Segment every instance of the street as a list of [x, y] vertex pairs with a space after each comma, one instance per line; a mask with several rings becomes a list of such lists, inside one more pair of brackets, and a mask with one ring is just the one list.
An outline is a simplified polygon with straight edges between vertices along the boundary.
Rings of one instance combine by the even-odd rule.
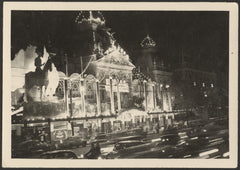
[[[108, 159], [135, 158], [202, 158], [206, 158], [210, 159], [219, 158], [228, 158], [228, 154], [229, 148], [228, 150], [229, 145], [227, 137], [228, 135], [225, 129], [220, 130], [214, 132], [216, 133], [207, 134], [203, 136], [197, 133], [195, 137], [189, 137], [183, 134], [185, 133], [178, 133], [179, 138], [175, 142], [171, 143], [171, 137], [169, 138], [167, 137], [172, 135], [170, 134], [161, 136], [160, 134], [150, 134], [145, 138], [141, 141], [144, 141], [144, 144], [127, 148], [117, 151], [113, 151], [114, 147], [114, 144], [100, 143], [101, 152], [101, 156]], [[83, 155], [91, 149], [90, 144], [85, 147], [71, 149], [79, 156]], [[169, 142], [164, 142], [164, 136], [165, 136], [165, 140]], [[129, 154], [123, 154], [127, 152]]]

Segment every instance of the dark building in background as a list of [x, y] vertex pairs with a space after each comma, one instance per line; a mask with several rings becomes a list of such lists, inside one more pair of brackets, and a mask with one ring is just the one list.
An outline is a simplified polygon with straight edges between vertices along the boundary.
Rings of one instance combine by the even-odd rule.
[[226, 92], [220, 92], [222, 88], [217, 81], [217, 74], [210, 70], [203, 69], [197, 68], [191, 63], [185, 60], [183, 54], [179, 54], [181, 59], [178, 64], [176, 68], [171, 68], [167, 60], [165, 60], [164, 53], [160, 51], [157, 45], [153, 39], [148, 35], [142, 40], [141, 45], [142, 49], [136, 66], [138, 69], [140, 71], [149, 77], [153, 81], [159, 84], [160, 86], [159, 90], [157, 90], [157, 101], [160, 101], [162, 108], [170, 107], [170, 110], [178, 110], [189, 111], [201, 118], [207, 120], [208, 114], [213, 115], [217, 113], [217, 109], [222, 105], [227, 106], [226, 101], [228, 100], [227, 97]]

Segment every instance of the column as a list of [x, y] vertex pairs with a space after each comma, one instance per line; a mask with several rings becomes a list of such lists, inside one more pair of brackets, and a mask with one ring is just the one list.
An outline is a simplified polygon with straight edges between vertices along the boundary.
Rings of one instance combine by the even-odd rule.
[[166, 117], [167, 116], [163, 115], [163, 122], [164, 128], [165, 130], [167, 126], [166, 125]]
[[98, 116], [101, 115], [101, 109], [100, 96], [99, 82], [100, 81], [96, 80], [96, 93], [97, 107], [97, 112]]
[[118, 107], [118, 114], [120, 112], [121, 108], [121, 101], [119, 87], [119, 82], [118, 80], [117, 87], [117, 93]]
[[70, 112], [70, 117], [73, 117], [73, 107], [72, 94], [72, 90], [71, 88], [69, 92], [70, 92], [69, 96], [70, 94], [70, 111], [69, 114]]
[[124, 126], [126, 125], [125, 120], [120, 121], [122, 122], [122, 127], [121, 127], [123, 131], [126, 127]]
[[159, 124], [161, 121], [161, 114], [158, 114]]
[[172, 111], [172, 102], [171, 95], [169, 91], [167, 91], [168, 101], [169, 107], [169, 111]]
[[135, 124], [135, 116], [133, 116], [132, 119], [133, 124]]
[[99, 132], [103, 131], [102, 130], [101, 126], [102, 124], [102, 119], [100, 119], [102, 118], [98, 119], [98, 124]]
[[65, 112], [68, 117], [69, 113], [69, 109], [68, 96], [68, 80], [66, 77], [64, 80], [64, 93], [65, 97], [64, 95], [65, 103]]
[[163, 107], [163, 97], [162, 86], [164, 85], [160, 84], [159, 87], [159, 92], [161, 103], [161, 109], [164, 110]]
[[168, 114], [165, 115], [166, 121], [166, 127], [168, 127], [169, 120], [168, 119]]
[[155, 95], [156, 103], [156, 107], [160, 107], [160, 104], [159, 106], [160, 103], [157, 103], [157, 99], [161, 100], [159, 99], [161, 99], [160, 92], [159, 84], [157, 82], [155, 85], [155, 90], [156, 94]]
[[85, 110], [85, 100], [84, 85], [84, 79], [81, 78], [80, 81], [80, 88], [81, 96], [82, 108], [82, 112], [85, 116], [86, 118], [87, 116]]
[[156, 101], [155, 88], [155, 84], [152, 84], [153, 98], [153, 104], [154, 110], [156, 107]]
[[142, 96], [141, 91], [141, 86], [140, 81], [138, 81], [138, 85], [139, 93], [139, 97], [141, 97]]
[[111, 108], [111, 113], [115, 114], [114, 103], [114, 95], [113, 88], [112, 77], [110, 77], [110, 94]]
[[170, 86], [167, 84], [166, 83], [165, 89], [166, 87], [165, 96], [166, 100], [165, 98], [166, 102], [166, 111], [171, 111], [171, 103], [170, 99], [171, 101], [169, 90], [168, 90]]
[[[72, 89], [70, 89], [70, 116], [72, 119], [73, 115], [73, 109], [72, 96]], [[73, 120], [72, 122], [70, 118], [71, 128], [72, 132], [72, 136], [74, 136], [74, 125]]]
[[150, 115], [150, 120], [152, 123], [153, 119], [153, 115]]
[[139, 120], [140, 124], [142, 124], [142, 118], [144, 117], [140, 116], [138, 117], [140, 117]]
[[161, 92], [163, 93], [163, 109], [164, 111], [168, 111], [169, 110], [168, 107], [167, 96], [167, 92], [165, 91]]
[[145, 105], [145, 111], [147, 111], [147, 84], [145, 83], [147, 83], [145, 79], [143, 83], [144, 83], [144, 91]]
[[142, 122], [145, 123], [146, 121], [146, 116], [144, 115], [142, 119], [143, 119]]
[[170, 117], [171, 121], [171, 127], [173, 124], [173, 117], [172, 116]]
[[49, 132], [48, 131], [49, 135], [49, 140], [51, 144], [52, 138], [52, 133], [54, 129], [54, 126], [51, 122], [49, 118], [48, 120]]
[[114, 120], [112, 119], [110, 119], [111, 125], [111, 129], [112, 133], [114, 129], [113, 123], [114, 125]]

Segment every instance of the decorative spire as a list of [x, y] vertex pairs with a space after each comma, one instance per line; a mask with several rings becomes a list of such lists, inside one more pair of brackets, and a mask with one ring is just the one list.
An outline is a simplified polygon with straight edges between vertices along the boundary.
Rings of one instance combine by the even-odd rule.
[[105, 24], [105, 20], [101, 12], [97, 11], [83, 11], [79, 12], [79, 13], [75, 20], [75, 23], [80, 24], [85, 23], [90, 24], [94, 23], [99, 25], [103, 25]]
[[156, 44], [152, 38], [147, 34], [147, 35], [140, 44], [141, 46], [145, 48], [154, 47], [156, 46]]
[[115, 34], [113, 33], [108, 32], [110, 31], [106, 31], [107, 34], [110, 42], [111, 47], [113, 47], [116, 42], [116, 40], [113, 35]]

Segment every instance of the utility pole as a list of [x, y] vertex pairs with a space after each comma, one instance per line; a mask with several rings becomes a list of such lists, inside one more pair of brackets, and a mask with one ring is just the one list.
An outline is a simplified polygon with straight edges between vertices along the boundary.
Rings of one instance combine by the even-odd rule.
[[81, 74], [83, 71], [83, 63], [82, 56], [80, 56], [80, 62], [81, 70]]
[[99, 80], [96, 80], [96, 93], [97, 107], [97, 113], [99, 117], [101, 114], [101, 109], [100, 96]]
[[145, 84], [143, 84], [144, 86], [144, 91], [145, 105], [145, 111], [147, 111], [147, 81], [145, 79], [143, 83]]
[[[69, 89], [68, 84], [68, 58], [66, 53], [65, 55], [65, 68], [66, 76], [64, 80], [64, 85], [65, 91], [64, 89], [65, 99], [64, 97], [65, 101], [65, 112], [67, 116], [70, 114], [69, 123], [71, 123], [71, 113], [69, 113], [69, 109], [68, 94], [68, 87]], [[73, 130], [74, 130], [72, 125], [71, 127], [72, 131], [72, 135], [74, 135]], [[71, 91], [70, 92], [71, 94]], [[72, 108], [71, 109], [72, 111]]]
[[153, 107], [155, 110], [156, 106], [156, 101], [155, 96], [156, 98], [155, 93], [155, 84], [152, 84], [153, 98]]
[[119, 85], [120, 81], [118, 79], [117, 86], [117, 93], [118, 107], [118, 114], [120, 112], [121, 108], [121, 99], [120, 94]]
[[[72, 95], [72, 90], [70, 87], [70, 120], [72, 118], [73, 114], [73, 108]], [[71, 120], [72, 135], [73, 137], [74, 135], [74, 124]]]
[[114, 96], [113, 87], [113, 80], [111, 76], [110, 79], [110, 95], [111, 109], [111, 113], [114, 114], [115, 114], [114, 100]]
[[67, 54], [65, 54], [65, 70], [66, 68], [65, 73], [66, 71], [66, 76], [64, 81], [64, 85], [65, 91], [64, 89], [65, 94], [64, 92], [65, 96], [65, 113], [68, 114], [69, 114], [69, 110], [68, 99], [68, 61]]

